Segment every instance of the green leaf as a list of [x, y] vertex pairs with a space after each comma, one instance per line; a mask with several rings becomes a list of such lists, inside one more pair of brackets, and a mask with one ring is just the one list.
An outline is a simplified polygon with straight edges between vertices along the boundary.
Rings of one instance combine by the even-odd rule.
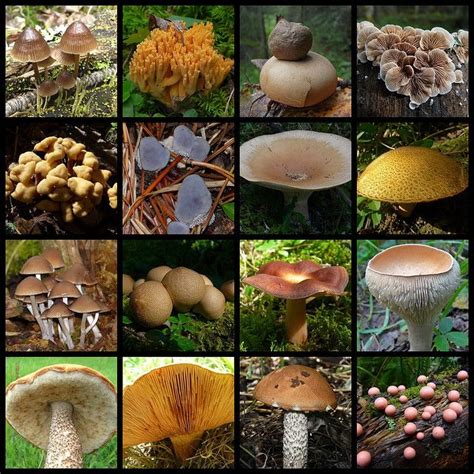
[[143, 105], [144, 101], [144, 97], [140, 94], [132, 94], [131, 97], [130, 97], [133, 104], [136, 108], [140, 108]]
[[468, 337], [467, 333], [459, 332], [450, 332], [446, 334], [446, 336], [450, 342], [461, 348], [466, 347], [468, 344]]
[[174, 335], [172, 338], [171, 342], [180, 350], [185, 351], [190, 351], [194, 350], [196, 346], [194, 342], [190, 340], [183, 336], [178, 335]]
[[202, 21], [196, 18], [193, 18], [181, 16], [177, 16], [173, 15], [168, 18], [175, 21], [183, 21], [186, 25], [186, 27], [190, 27], [195, 23]]
[[169, 318], [169, 322], [172, 323], [178, 323], [179, 321], [178, 317], [174, 316], [172, 316]]
[[434, 142], [433, 140], [429, 138], [425, 138], [425, 139], [418, 140], [411, 144], [411, 146], [418, 146], [422, 147], [431, 148]]
[[446, 352], [450, 349], [448, 340], [447, 339], [444, 335], [437, 335], [434, 339], [434, 344], [437, 350], [440, 351]]
[[181, 324], [184, 323], [186, 323], [192, 321], [191, 317], [186, 314], [184, 314], [180, 313], [179, 315], [178, 313], [178, 319]]
[[379, 210], [381, 205], [380, 201], [370, 201], [367, 206], [370, 209], [374, 211], [378, 211]]
[[443, 318], [442, 320], [441, 318], [439, 325], [439, 329], [442, 334], [445, 334], [452, 330], [453, 324], [452, 320], [449, 318]]
[[157, 329], [152, 329], [154, 330], [147, 331], [146, 334], [146, 338], [156, 343], [164, 344], [166, 342], [167, 338], [163, 333], [162, 331]]
[[226, 215], [229, 219], [234, 220], [234, 204], [233, 202], [229, 202], [231, 203], [221, 204], [221, 207]]
[[135, 88], [135, 86], [133, 82], [127, 79], [123, 82], [123, 91], [122, 102], [126, 102], [129, 98], [132, 92]]
[[129, 319], [126, 315], [123, 315], [122, 318], [122, 323], [126, 325], [134, 323], [133, 322], [133, 321]]
[[371, 215], [371, 220], [374, 226], [375, 227], [379, 225], [381, 221], [382, 215], [379, 213], [374, 213], [372, 214]]
[[123, 103], [122, 108], [123, 116], [128, 117], [132, 117], [135, 115], [134, 112], [134, 106], [132, 101], [130, 97], [126, 102]]
[[124, 44], [127, 45], [132, 45], [140, 43], [148, 36], [150, 32], [148, 28], [149, 27], [145, 27], [140, 29], [135, 33], [131, 35], [127, 38], [124, 40]]
[[365, 221], [365, 216], [358, 216], [357, 232], [358, 231], [359, 231], [363, 228]]
[[183, 112], [183, 117], [198, 117], [198, 112], [194, 109], [189, 109]]

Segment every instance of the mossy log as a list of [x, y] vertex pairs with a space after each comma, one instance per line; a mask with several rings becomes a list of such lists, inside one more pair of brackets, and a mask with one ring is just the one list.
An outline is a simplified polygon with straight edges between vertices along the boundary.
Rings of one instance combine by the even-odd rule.
[[[461, 469], [468, 464], [469, 446], [469, 426], [468, 382], [458, 382], [453, 375], [443, 380], [433, 380], [437, 385], [433, 399], [426, 401], [417, 397], [408, 397], [409, 401], [405, 404], [400, 404], [397, 397], [388, 400], [397, 406], [397, 415], [392, 418], [386, 416], [381, 412], [377, 412], [373, 407], [373, 401], [366, 397], [359, 398], [357, 414], [357, 421], [362, 424], [364, 431], [363, 435], [358, 439], [358, 447], [357, 451], [366, 450], [370, 452], [372, 457], [370, 468], [381, 469], [385, 468], [434, 469]], [[450, 403], [446, 393], [454, 387], [462, 394], [460, 402], [463, 407], [463, 413], [452, 423], [446, 423], [442, 417], [443, 410], [447, 408]], [[423, 440], [418, 441], [415, 436], [409, 436], [405, 434], [403, 428], [407, 422], [404, 417], [403, 412], [407, 407], [416, 407], [419, 413], [417, 419], [413, 421], [417, 427], [417, 432], [423, 432], [425, 436]], [[422, 420], [421, 415], [423, 408], [430, 405], [436, 408], [436, 414], [428, 421]], [[435, 426], [442, 426], [446, 434], [443, 439], [437, 440], [432, 437], [431, 432]], [[416, 450], [416, 457], [412, 460], [406, 460], [403, 456], [403, 450], [409, 446]]]

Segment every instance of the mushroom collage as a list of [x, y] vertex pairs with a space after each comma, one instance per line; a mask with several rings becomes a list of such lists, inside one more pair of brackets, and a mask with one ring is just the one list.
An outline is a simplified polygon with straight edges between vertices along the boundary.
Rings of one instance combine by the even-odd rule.
[[[117, 68], [116, 61], [117, 55], [115, 34], [116, 26], [117, 7], [111, 4], [108, 8], [92, 7], [88, 9], [60, 7], [39, 9], [35, 12], [31, 11], [26, 17], [13, 6], [7, 8], [6, 21], [8, 30], [7, 39], [7, 89], [6, 116], [15, 116], [19, 114], [29, 116], [115, 116], [117, 107], [116, 100], [117, 89], [114, 80]], [[34, 79], [35, 93], [30, 92], [30, 76]]]

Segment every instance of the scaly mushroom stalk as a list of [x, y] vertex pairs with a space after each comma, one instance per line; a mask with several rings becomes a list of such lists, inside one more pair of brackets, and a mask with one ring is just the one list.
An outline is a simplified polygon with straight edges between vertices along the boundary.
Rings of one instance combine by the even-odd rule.
[[285, 321], [287, 336], [288, 340], [292, 343], [302, 345], [306, 344], [308, 336], [306, 312], [306, 299], [288, 299], [286, 304], [287, 310]]
[[73, 407], [70, 403], [62, 401], [55, 401], [50, 403], [51, 409], [51, 423], [48, 444], [45, 466], [46, 469], [51, 468], [81, 468], [83, 467], [81, 442], [75, 428], [73, 418]]
[[307, 416], [301, 412], [288, 411], [284, 413], [283, 426], [284, 430], [283, 437], [283, 468], [287, 469], [291, 468], [296, 469], [301, 469], [306, 467], [308, 450], [308, 423]]

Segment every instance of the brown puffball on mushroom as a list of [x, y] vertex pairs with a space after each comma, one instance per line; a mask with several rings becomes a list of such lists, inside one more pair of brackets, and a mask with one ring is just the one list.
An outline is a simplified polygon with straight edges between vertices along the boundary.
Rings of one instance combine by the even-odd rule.
[[276, 26], [269, 35], [268, 44], [272, 54], [279, 60], [284, 60], [295, 61], [303, 59], [311, 49], [313, 41], [313, 37], [310, 29], [302, 24], [288, 21], [284, 17], [279, 17]]
[[171, 314], [173, 309], [173, 302], [168, 292], [161, 282], [151, 280], [145, 282], [133, 289], [130, 295], [130, 304], [133, 316], [139, 325], [148, 328], [154, 328], [160, 326], [167, 321]]
[[126, 274], [122, 274], [122, 294], [126, 296], [127, 296], [133, 291], [135, 282], [132, 277]]
[[168, 292], [173, 302], [173, 305], [176, 310], [184, 312], [190, 311], [193, 306], [199, 303], [205, 294], [206, 286], [201, 275], [193, 270], [183, 267], [178, 267], [166, 273], [162, 281], [162, 283]]
[[296, 468], [301, 469], [306, 467], [308, 452], [308, 417], [306, 413], [313, 412], [323, 412], [330, 408], [336, 408], [337, 404], [336, 397], [331, 387], [325, 378], [315, 369], [301, 365], [290, 365], [271, 372], [260, 380], [254, 390], [254, 398], [275, 408], [280, 408], [284, 410], [283, 423], [283, 469]]

